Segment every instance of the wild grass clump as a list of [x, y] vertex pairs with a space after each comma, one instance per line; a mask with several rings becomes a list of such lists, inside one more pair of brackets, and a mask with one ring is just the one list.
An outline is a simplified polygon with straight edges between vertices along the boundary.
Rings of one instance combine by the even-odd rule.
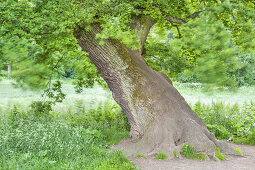
[[160, 153], [162, 152], [158, 153], [156, 157], [154, 158], [159, 159], [165, 160], [169, 157], [164, 153]]
[[[85, 112], [85, 116], [75, 114], [69, 115], [61, 115], [51, 112], [44, 114], [38, 114], [32, 109], [22, 113], [16, 106], [6, 117], [0, 117], [0, 169], [136, 169], [136, 167], [124, 156], [122, 152], [116, 151], [111, 151], [107, 150], [109, 144], [116, 143], [127, 136], [129, 128], [126, 124], [126, 117], [119, 115], [122, 113], [114, 109], [111, 113], [112, 106], [101, 107], [108, 110], [98, 114], [97, 110], [92, 110]], [[120, 119], [117, 125], [108, 125], [107, 123], [118, 122], [114, 119]], [[84, 124], [89, 122], [89, 124]]]
[[235, 142], [235, 143], [250, 144], [255, 145], [255, 104], [252, 102], [248, 103], [244, 103], [243, 105], [226, 105], [222, 103], [213, 103], [212, 105], [208, 105], [197, 103], [192, 106], [193, 110], [201, 117], [207, 126], [210, 131], [215, 134], [218, 139], [223, 139]]
[[175, 158], [179, 158], [179, 154], [177, 150], [174, 150], [173, 153]]
[[186, 144], [184, 144], [181, 150], [181, 154], [185, 157], [189, 159], [195, 159], [206, 160], [206, 155], [202, 153], [196, 153], [196, 152], [195, 148], [190, 145]]
[[221, 150], [218, 148], [216, 148], [217, 153], [216, 151], [216, 156], [220, 161], [221, 159], [221, 161], [226, 159], [228, 157], [222, 153], [221, 154]]
[[135, 155], [137, 156], [135, 157], [139, 158], [144, 157], [144, 155], [139, 153]]

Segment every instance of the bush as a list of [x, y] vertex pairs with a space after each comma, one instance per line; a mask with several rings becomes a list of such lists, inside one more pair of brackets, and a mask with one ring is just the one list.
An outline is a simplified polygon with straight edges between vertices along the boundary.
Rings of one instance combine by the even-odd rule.
[[200, 103], [196, 103], [196, 104], [192, 106], [193, 110], [201, 117], [207, 126], [210, 131], [219, 139], [231, 140], [237, 143], [255, 144], [255, 104], [252, 102], [248, 103], [244, 103], [242, 106], [236, 105], [225, 105], [222, 103], [214, 103], [211, 105], [204, 105]]

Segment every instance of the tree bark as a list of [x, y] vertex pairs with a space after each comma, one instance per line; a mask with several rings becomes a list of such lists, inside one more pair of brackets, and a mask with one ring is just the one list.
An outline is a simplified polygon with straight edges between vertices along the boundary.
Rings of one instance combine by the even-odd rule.
[[[141, 54], [142, 50], [136, 51], [128, 48], [118, 40], [110, 39], [106, 40], [104, 45], [99, 45], [99, 41], [95, 38], [97, 33], [100, 33], [101, 29], [99, 25], [94, 24], [91, 31], [81, 30], [75, 34], [82, 49], [89, 53], [89, 57], [99, 70], [112, 92], [113, 97], [127, 115], [131, 128], [130, 135], [135, 143], [129, 146], [128, 153], [143, 153], [149, 155], [155, 154], [159, 152], [171, 153], [175, 150], [179, 151], [184, 144], [190, 144], [195, 147], [198, 152], [204, 152], [209, 155], [215, 152], [217, 146], [224, 152], [233, 154], [232, 150], [227, 145], [222, 142], [217, 140], [207, 129], [205, 125], [195, 112], [193, 112], [185, 100], [174, 87], [168, 77], [162, 73], [152, 70], [145, 62]], [[141, 36], [141, 43], [145, 41], [148, 34], [149, 30], [144, 26], [148, 33], [143, 32], [144, 36]], [[153, 26], [149, 24], [146, 26], [150, 27]]]
[[12, 70], [11, 65], [12, 64], [8, 63], [8, 78], [10, 77]]

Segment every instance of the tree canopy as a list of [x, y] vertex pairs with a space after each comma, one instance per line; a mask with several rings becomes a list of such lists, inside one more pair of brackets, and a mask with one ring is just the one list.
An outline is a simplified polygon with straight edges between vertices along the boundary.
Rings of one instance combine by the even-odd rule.
[[[12, 76], [20, 85], [25, 84], [35, 88], [46, 86], [48, 81], [55, 77], [60, 77], [65, 70], [71, 69], [75, 70], [76, 86], [92, 86], [95, 80], [101, 81], [100, 74], [88, 58], [86, 53], [77, 45], [76, 32], [80, 27], [90, 31], [92, 23], [99, 23], [103, 30], [97, 36], [102, 45], [107, 38], [119, 40], [127, 46], [142, 51], [145, 46], [143, 55], [150, 66], [157, 70], [162, 71], [171, 77], [176, 77], [177, 73], [192, 69], [199, 75], [202, 82], [214, 85], [233, 86], [236, 81], [226, 73], [240, 66], [236, 60], [237, 55], [251, 53], [255, 47], [255, 2], [251, 0], [145, 0], [51, 0], [2, 0], [0, 4], [0, 37], [0, 69], [7, 63], [11, 63], [14, 71]], [[146, 42], [139, 42], [139, 36], [143, 33], [136, 32], [133, 28], [134, 17], [141, 15], [149, 16], [154, 25]]]

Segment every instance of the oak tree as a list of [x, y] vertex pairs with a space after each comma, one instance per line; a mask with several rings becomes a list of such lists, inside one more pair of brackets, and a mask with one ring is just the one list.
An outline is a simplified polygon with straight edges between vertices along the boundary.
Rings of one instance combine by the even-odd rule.
[[[175, 47], [181, 47], [175, 51], [175, 60], [170, 60], [171, 64], [176, 62], [179, 69], [185, 65], [185, 61], [199, 65], [199, 61], [210, 61], [213, 67], [200, 67], [199, 72], [205, 76], [204, 81], [213, 83], [216, 81], [209, 76], [226, 78], [219, 85], [229, 82], [226, 73], [219, 68], [232, 68], [236, 49], [243, 51], [254, 49], [255, 39], [254, 22], [255, 16], [254, 9], [255, 5], [254, 1], [244, 0], [134, 0], [2, 0], [0, 4], [0, 30], [1, 62], [11, 61], [13, 68], [13, 77], [21, 84], [27, 84], [32, 87], [44, 87], [48, 80], [52, 78], [53, 73], [61, 75], [61, 71], [72, 67], [76, 72], [76, 83], [78, 87], [93, 85], [94, 81], [100, 80], [99, 72], [112, 92], [113, 97], [127, 115], [131, 128], [130, 135], [134, 143], [129, 146], [127, 150], [132, 153], [154, 154], [160, 152], [171, 153], [175, 150], [180, 150], [183, 144], [190, 144], [195, 147], [198, 152], [204, 152], [209, 155], [214, 153], [217, 146], [226, 154], [234, 154], [233, 150], [225, 143], [216, 139], [214, 135], [207, 130], [206, 126], [196, 113], [192, 111], [188, 104], [173, 85], [169, 77], [162, 73], [154, 70], [150, 67], [153, 60], [148, 64], [144, 58], [150, 54], [157, 56], [164, 48], [171, 56], [173, 51], [169, 50], [171, 46], [164, 44], [154, 47], [147, 39], [157, 29], [166, 31], [173, 30], [175, 39], [179, 41]], [[179, 62], [178, 57], [185, 57], [184, 62]], [[164, 58], [168, 56], [160, 55]], [[14, 54], [10, 55], [11, 50]]]

